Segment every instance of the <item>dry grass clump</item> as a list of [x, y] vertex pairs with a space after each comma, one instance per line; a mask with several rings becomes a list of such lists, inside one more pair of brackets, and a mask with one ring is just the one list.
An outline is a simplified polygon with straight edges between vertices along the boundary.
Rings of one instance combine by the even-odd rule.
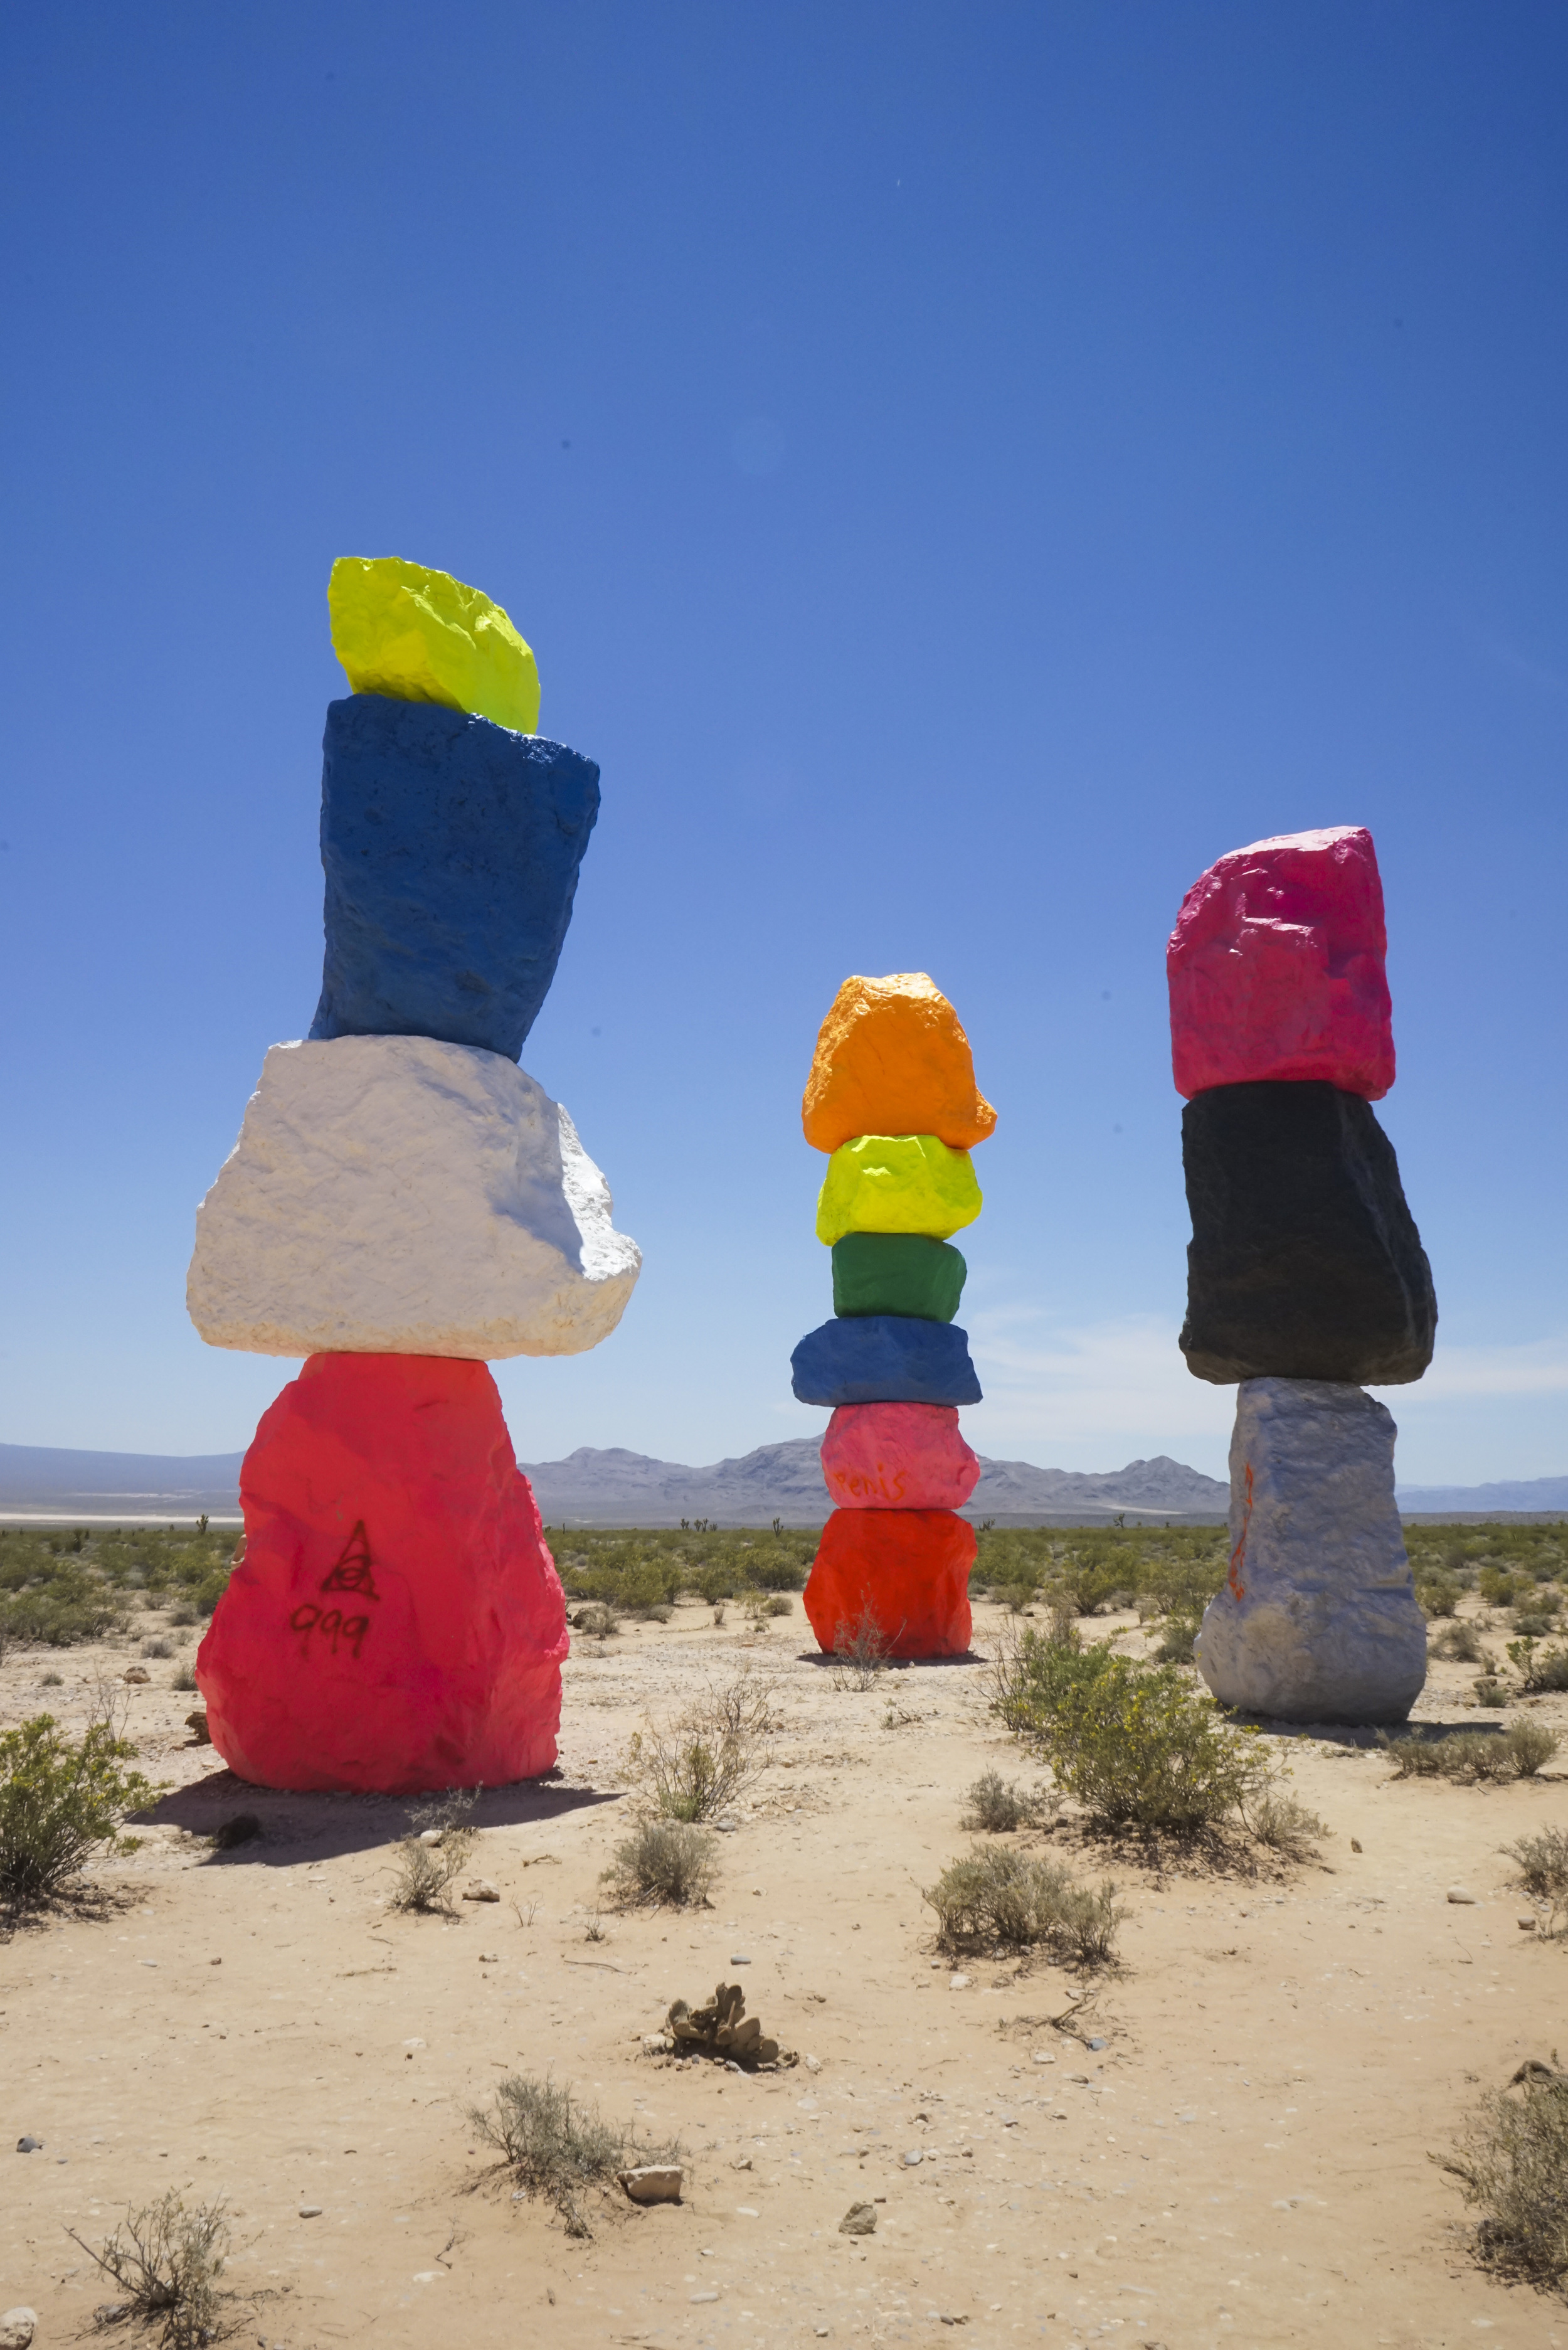
[[1468, 1618], [1459, 1618], [1449, 1622], [1429, 1644], [1431, 1655], [1447, 1660], [1477, 1664], [1490, 1661], [1475, 1624]]
[[1028, 1791], [1012, 1782], [1004, 1782], [996, 1771], [986, 1772], [971, 1785], [967, 1798], [968, 1807], [959, 1825], [965, 1829], [994, 1833], [1008, 1833], [1035, 1823], [1054, 1807], [1049, 1794], [1043, 1791]]
[[645, 1819], [615, 1848], [610, 1866], [600, 1874], [618, 1908], [643, 1904], [679, 1907], [705, 1903], [714, 1873], [716, 1841], [709, 1832], [690, 1824]]
[[1081, 1967], [1106, 1964], [1112, 1959], [1122, 1913], [1115, 1904], [1115, 1887], [1106, 1881], [1093, 1891], [1074, 1882], [1063, 1867], [1004, 1846], [975, 1851], [948, 1865], [935, 1886], [923, 1890], [922, 1898], [937, 1914], [940, 1944], [950, 1952], [1045, 1946]]
[[745, 1670], [728, 1685], [711, 1684], [672, 1723], [649, 1723], [630, 1739], [623, 1777], [663, 1818], [691, 1824], [718, 1817], [729, 1809], [767, 1765], [763, 1742], [775, 1729], [771, 1684]]
[[618, 1628], [617, 1617], [612, 1607], [606, 1603], [595, 1601], [581, 1606], [570, 1614], [568, 1620], [572, 1627], [591, 1637], [605, 1638], [616, 1634]]
[[1517, 1863], [1524, 1890], [1551, 1906], [1546, 1929], [1548, 1936], [1568, 1932], [1568, 1831], [1559, 1827], [1552, 1827], [1519, 1838], [1514, 1844], [1503, 1847], [1504, 1855]]
[[451, 1888], [466, 1867], [476, 1832], [469, 1820], [476, 1798], [474, 1790], [451, 1790], [440, 1800], [421, 1804], [411, 1812], [410, 1832], [398, 1842], [396, 1877], [389, 1906], [399, 1911], [454, 1917], [458, 1914], [451, 1900]]
[[1397, 1777], [1443, 1777], [1461, 1783], [1504, 1782], [1533, 1775], [1557, 1752], [1561, 1738], [1537, 1722], [1519, 1722], [1503, 1732], [1466, 1731], [1436, 1740], [1414, 1735], [1392, 1740], [1383, 1737], [1379, 1742], [1394, 1764]]
[[838, 1623], [834, 1633], [832, 1684], [836, 1690], [864, 1691], [872, 1689], [891, 1661], [893, 1640], [881, 1625], [868, 1599], [856, 1618]]
[[230, 2232], [221, 2200], [187, 2209], [172, 2189], [155, 2203], [127, 2214], [125, 2221], [98, 2251], [67, 2230], [124, 2297], [114, 2314], [150, 2323], [160, 2320], [159, 2350], [202, 2350], [220, 2337], [218, 2282], [229, 2247]]
[[642, 2163], [671, 2160], [680, 2151], [677, 2141], [658, 2147], [639, 2143], [634, 2133], [607, 2123], [593, 2106], [578, 2103], [570, 2088], [558, 2085], [551, 2078], [513, 2074], [495, 2085], [489, 2106], [469, 2108], [469, 2118], [475, 2131], [513, 2168], [523, 2194], [550, 2201], [563, 2218], [568, 2236], [587, 2239], [591, 2233], [578, 2199], [587, 2188], [607, 2183], [621, 2170]]
[[1242, 1813], [1247, 1828], [1254, 1839], [1288, 1859], [1301, 1861], [1311, 1857], [1318, 1842], [1329, 1833], [1326, 1824], [1307, 1807], [1274, 1784], [1243, 1804]]
[[1480, 2213], [1474, 2239], [1475, 2256], [1486, 2266], [1507, 2276], [1561, 2290], [1568, 2277], [1568, 2074], [1533, 2060], [1520, 2066], [1507, 2090], [1490, 2092], [1473, 2113], [1460, 2142], [1449, 2156], [1432, 2158], [1459, 2180], [1465, 2202]]

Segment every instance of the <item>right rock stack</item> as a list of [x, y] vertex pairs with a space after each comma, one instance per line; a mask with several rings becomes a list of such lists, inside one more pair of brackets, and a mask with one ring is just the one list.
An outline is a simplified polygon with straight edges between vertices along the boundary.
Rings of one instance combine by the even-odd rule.
[[956, 1513], [972, 1492], [981, 1464], [959, 1431], [959, 1407], [981, 1400], [964, 1331], [954, 1323], [967, 1272], [963, 1256], [947, 1243], [981, 1211], [970, 1149], [991, 1135], [997, 1115], [977, 1088], [969, 1043], [952, 1006], [923, 972], [846, 979], [822, 1026], [802, 1107], [805, 1140], [830, 1157], [817, 1207], [817, 1237], [832, 1250], [835, 1318], [803, 1338], [791, 1357], [795, 1398], [833, 1411], [822, 1451], [825, 1479], [834, 1503], [805, 1593], [805, 1612], [825, 1651], [872, 1637], [885, 1654], [905, 1659], [964, 1654], [971, 1630], [967, 1579], [977, 1552], [973, 1528]]
[[1395, 1071], [1381, 883], [1371, 836], [1362, 827], [1337, 827], [1267, 839], [1223, 857], [1189, 890], [1167, 950], [1175, 1081], [1184, 1097], [1183, 1160], [1191, 1221], [1188, 1311], [1179, 1343], [1195, 1377], [1240, 1388], [1231, 1463], [1230, 1564], [1225, 1585], [1205, 1613], [1195, 1650], [1200, 1672], [1221, 1702], [1284, 1720], [1390, 1722], [1403, 1720], [1426, 1680], [1426, 1626], [1415, 1596], [1394, 1491], [1395, 1421], [1364, 1387], [1417, 1380], [1431, 1359], [1438, 1315], [1429, 1266], [1403, 1194], [1395, 1154], [1370, 1107], [1391, 1087]]

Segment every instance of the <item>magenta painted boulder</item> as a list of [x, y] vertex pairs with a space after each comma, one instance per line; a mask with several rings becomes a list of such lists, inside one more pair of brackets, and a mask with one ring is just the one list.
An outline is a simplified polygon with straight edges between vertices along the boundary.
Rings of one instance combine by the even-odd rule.
[[980, 1460], [961, 1436], [957, 1408], [916, 1403], [886, 1401], [837, 1407], [834, 1412], [822, 1448], [824, 1476], [835, 1507], [908, 1510], [958, 1509], [968, 1500], [981, 1474]]
[[1216, 1087], [1269, 1080], [1321, 1080], [1373, 1101], [1386, 1094], [1396, 1076], [1390, 1001], [1385, 972], [1386, 937], [1381, 884], [1372, 837], [1364, 827], [1339, 827], [1266, 839], [1221, 857], [1188, 891], [1167, 950], [1175, 1084], [1187, 1098]]

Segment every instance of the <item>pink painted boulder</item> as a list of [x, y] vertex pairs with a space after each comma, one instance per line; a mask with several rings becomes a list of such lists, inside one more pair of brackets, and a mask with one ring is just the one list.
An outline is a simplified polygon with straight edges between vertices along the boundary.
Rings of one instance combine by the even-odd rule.
[[494, 1381], [485, 1363], [462, 1358], [342, 1353], [313, 1356], [265, 1414], [240, 1471], [245, 1543], [196, 1659], [212, 1742], [238, 1777], [269, 1788], [403, 1793], [504, 1783], [542, 1773], [555, 1762], [566, 1635], [564, 1598], [529, 1482], [517, 1468]]
[[822, 1448], [823, 1472], [834, 1505], [852, 1509], [957, 1510], [968, 1500], [981, 1474], [980, 1460], [961, 1436], [956, 1407], [887, 1401], [838, 1407], [834, 1412]]
[[1267, 839], [1222, 856], [1188, 891], [1167, 950], [1175, 1084], [1187, 1098], [1216, 1087], [1264, 1080], [1322, 1080], [1372, 1101], [1383, 1097], [1394, 1082], [1395, 1066], [1381, 884], [1372, 839], [1366, 828], [1341, 827]]

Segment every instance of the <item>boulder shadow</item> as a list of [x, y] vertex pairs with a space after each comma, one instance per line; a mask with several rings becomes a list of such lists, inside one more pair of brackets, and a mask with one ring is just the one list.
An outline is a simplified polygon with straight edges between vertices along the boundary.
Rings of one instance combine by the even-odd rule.
[[[385, 1848], [409, 1833], [414, 1810], [441, 1797], [437, 1794], [400, 1795], [269, 1790], [245, 1782], [226, 1769], [166, 1794], [133, 1815], [128, 1825], [174, 1826], [197, 1838], [214, 1839], [226, 1830], [231, 1840], [214, 1844], [205, 1866], [286, 1866]], [[581, 1812], [625, 1801], [624, 1792], [566, 1783], [555, 1773], [479, 1792], [468, 1818], [474, 1829], [545, 1826]]]

